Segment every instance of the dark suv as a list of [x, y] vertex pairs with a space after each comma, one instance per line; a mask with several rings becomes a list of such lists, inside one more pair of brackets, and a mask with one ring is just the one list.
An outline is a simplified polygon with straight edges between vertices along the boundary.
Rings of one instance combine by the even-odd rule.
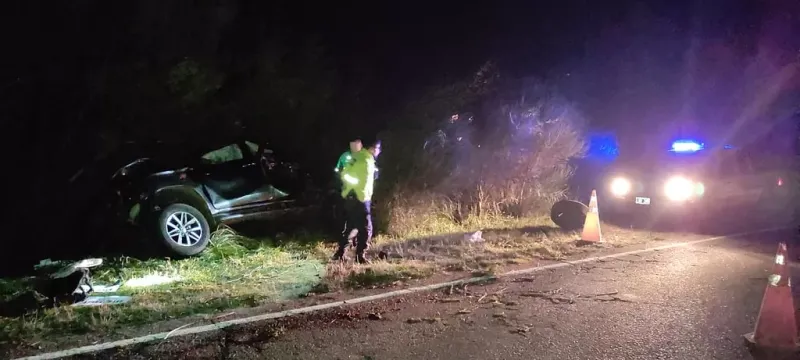
[[175, 152], [160, 148], [157, 156], [139, 158], [119, 168], [112, 177], [113, 199], [110, 206], [118, 219], [142, 227], [175, 255], [182, 256], [191, 256], [202, 252], [208, 245], [211, 231], [219, 224], [256, 219], [273, 218], [295, 211], [307, 209], [324, 203], [325, 197], [323, 192], [314, 190], [307, 176], [299, 171], [296, 164], [278, 161], [271, 150], [256, 142], [246, 141], [237, 141], [194, 151], [178, 150], [179, 156], [174, 156]]

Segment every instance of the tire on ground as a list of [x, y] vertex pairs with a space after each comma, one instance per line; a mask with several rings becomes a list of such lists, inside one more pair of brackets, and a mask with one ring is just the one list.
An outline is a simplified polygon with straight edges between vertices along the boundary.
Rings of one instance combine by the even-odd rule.
[[[158, 216], [156, 225], [158, 228], [157, 235], [163, 245], [173, 254], [186, 257], [196, 255], [205, 250], [209, 243], [210, 237], [210, 227], [208, 221], [199, 210], [189, 205], [181, 203], [175, 203], [164, 208]], [[195, 239], [192, 245], [185, 244], [181, 245], [171, 239], [168, 233], [168, 226], [166, 222], [174, 214], [180, 213], [184, 213], [189, 215], [195, 219], [196, 223], [189, 224], [199, 226], [201, 231], [199, 239]]]
[[582, 228], [584, 224], [586, 216], [589, 210], [588, 206], [585, 205], [580, 202], [572, 200], [561, 200], [552, 205], [550, 215], [553, 222], [562, 229], [569, 231], [578, 230]]

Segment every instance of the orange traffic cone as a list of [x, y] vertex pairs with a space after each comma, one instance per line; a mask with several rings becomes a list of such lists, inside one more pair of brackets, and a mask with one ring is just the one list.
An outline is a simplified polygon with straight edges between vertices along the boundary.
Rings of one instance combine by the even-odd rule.
[[596, 190], [593, 190], [589, 204], [589, 211], [586, 216], [580, 242], [585, 243], [598, 243], [603, 241], [600, 228], [600, 224], [597, 200]]
[[780, 243], [776, 254], [773, 274], [769, 276], [769, 282], [766, 289], [755, 326], [755, 332], [744, 335], [748, 344], [758, 350], [791, 353], [798, 351], [798, 331], [792, 294], [789, 268], [787, 264], [788, 260], [788, 251], [785, 243]]

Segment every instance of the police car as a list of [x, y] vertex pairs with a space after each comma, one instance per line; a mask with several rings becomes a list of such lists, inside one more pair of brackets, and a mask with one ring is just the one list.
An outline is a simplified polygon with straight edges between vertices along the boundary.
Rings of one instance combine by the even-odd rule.
[[757, 162], [751, 150], [727, 145], [707, 147], [702, 142], [690, 140], [680, 140], [672, 143], [670, 149], [654, 155], [641, 155], [627, 158], [614, 165], [603, 178], [603, 184], [598, 190], [602, 203], [601, 208], [626, 213], [647, 212], [657, 208], [660, 213], [703, 214], [708, 211], [732, 207], [752, 206], [765, 201], [775, 201], [788, 197], [788, 190], [779, 167], [760, 157]]

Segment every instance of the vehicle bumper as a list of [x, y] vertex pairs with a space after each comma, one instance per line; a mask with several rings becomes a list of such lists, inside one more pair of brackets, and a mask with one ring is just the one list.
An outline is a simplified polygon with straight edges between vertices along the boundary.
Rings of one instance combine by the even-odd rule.
[[703, 216], [713, 210], [713, 206], [703, 199], [693, 199], [685, 201], [675, 201], [662, 197], [652, 197], [645, 195], [620, 197], [609, 194], [598, 200], [598, 206], [600, 213], [609, 212], [616, 215], [631, 216], [650, 216], [655, 215], [681, 218], [685, 217], [694, 218]]

